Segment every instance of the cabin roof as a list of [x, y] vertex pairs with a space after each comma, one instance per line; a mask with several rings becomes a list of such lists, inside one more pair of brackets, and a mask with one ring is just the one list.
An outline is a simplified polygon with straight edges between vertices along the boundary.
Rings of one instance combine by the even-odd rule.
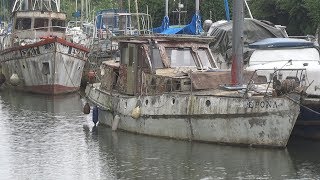
[[60, 19], [66, 19], [66, 14], [61, 12], [44, 11], [40, 11], [36, 10], [37, 11], [19, 11], [15, 12], [15, 16], [19, 18], [23, 17], [28, 18], [28, 17], [31, 18], [36, 17], [45, 18], [54, 17]]
[[258, 49], [275, 48], [279, 48], [298, 47], [312, 47], [315, 45], [311, 42], [303, 39], [287, 38], [268, 38], [261, 40], [251, 44], [249, 44], [249, 48]]
[[158, 34], [154, 35], [150, 35], [130, 36], [124, 36], [114, 37], [114, 41], [115, 40], [119, 42], [124, 42], [141, 43], [145, 43], [150, 41], [151, 40], [158, 41], [158, 42], [162, 41], [179, 42], [201, 43], [205, 43], [207, 44], [214, 41], [214, 38], [212, 37], [204, 36], [184, 35], [161, 35]]

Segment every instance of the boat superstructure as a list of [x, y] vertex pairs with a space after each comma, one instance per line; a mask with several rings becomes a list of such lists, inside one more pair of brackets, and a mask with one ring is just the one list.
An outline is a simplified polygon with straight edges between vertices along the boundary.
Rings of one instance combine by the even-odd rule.
[[0, 53], [0, 57], [2, 68], [2, 72], [6, 79], [6, 86], [37, 93], [50, 94], [58, 94], [76, 91], [79, 89], [83, 69], [89, 50], [84, 47], [65, 40], [66, 20], [66, 15], [60, 11], [60, 0], [24, 0], [16, 0], [13, 9], [13, 24], [12, 33], [8, 36], [4, 46], [6, 47]]

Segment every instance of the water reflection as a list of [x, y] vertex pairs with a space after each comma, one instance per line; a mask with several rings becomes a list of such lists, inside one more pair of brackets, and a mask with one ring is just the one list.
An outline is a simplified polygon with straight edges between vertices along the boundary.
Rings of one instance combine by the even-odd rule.
[[[1, 178], [8, 179], [36, 179], [40, 179], [46, 177], [45, 179], [74, 179], [78, 177], [86, 177], [86, 173], [81, 174], [81, 168], [87, 166], [86, 159], [88, 158], [85, 152], [87, 145], [83, 140], [83, 135], [82, 126], [84, 117], [81, 112], [81, 101], [80, 96], [76, 94], [52, 98], [49, 96], [35, 95], [16, 92], [11, 92], [3, 91], [1, 94], [0, 129], [2, 140], [0, 147], [1, 151], [0, 158], [6, 161], [0, 161], [0, 170]], [[87, 174], [88, 178], [92, 176]]]
[[81, 102], [80, 95], [76, 93], [63, 95], [53, 96], [41, 95], [28, 93], [18, 92], [5, 91], [1, 91], [1, 96], [2, 104], [6, 106], [7, 105], [15, 110], [15, 111], [22, 112], [25, 110], [31, 112], [43, 112], [44, 114], [53, 113], [56, 115], [61, 115], [75, 111], [78, 111], [82, 106]]
[[112, 155], [113, 159], [109, 157], [109, 168], [114, 173], [117, 178], [126, 179], [138, 179], [142, 178], [151, 179], [214, 179], [247, 178], [251, 179], [262, 178], [275, 178], [277, 179], [295, 175], [295, 170], [290, 157], [286, 150], [237, 147], [198, 143], [193, 143], [138, 135], [122, 132], [111, 132], [109, 128], [99, 127], [98, 134], [91, 135], [98, 139], [100, 156], [105, 157]]
[[200, 143], [173, 140], [133, 134], [119, 131], [113, 133], [110, 128], [98, 126], [94, 128], [91, 119], [91, 114], [85, 115], [81, 112], [84, 101], [78, 94], [73, 94], [52, 98], [48, 96], [2, 91], [0, 95], [0, 179], [140, 179], [201, 179], [205, 180], [214, 179], [299, 179], [307, 178], [320, 179], [320, 158], [316, 155], [320, 148], [319, 142], [291, 141], [287, 149], [271, 149], [239, 147]]
[[316, 140], [308, 140], [301, 138], [295, 138], [294, 140], [290, 141], [290, 143], [288, 147], [288, 151], [292, 159], [297, 174], [301, 177], [309, 178], [314, 179], [320, 179], [320, 160], [319, 156], [320, 148], [320, 141]]

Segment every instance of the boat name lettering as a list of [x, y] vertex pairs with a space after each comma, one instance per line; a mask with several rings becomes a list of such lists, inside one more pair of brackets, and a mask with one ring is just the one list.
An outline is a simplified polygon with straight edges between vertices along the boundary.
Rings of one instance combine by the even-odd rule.
[[39, 55], [40, 53], [39, 47], [34, 47], [30, 48], [21, 50], [21, 54], [23, 57], [27, 57]]
[[74, 48], [72, 48], [72, 53], [70, 53], [76, 56], [81, 58], [85, 57], [85, 52], [81, 50]]
[[283, 106], [283, 104], [275, 101], [264, 100], [266, 101], [248, 101], [246, 105], [246, 108], [278, 108], [282, 106]]

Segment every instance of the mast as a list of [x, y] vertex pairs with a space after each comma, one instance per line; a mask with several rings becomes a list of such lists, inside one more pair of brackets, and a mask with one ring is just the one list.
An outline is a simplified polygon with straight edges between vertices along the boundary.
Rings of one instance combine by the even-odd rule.
[[224, 0], [225, 9], [226, 17], [226, 18], [229, 23], [230, 19], [230, 15], [229, 10], [228, 0]]
[[29, 10], [51, 11], [61, 12], [60, 11], [60, 0], [15, 0], [13, 7], [12, 12], [16, 11]]
[[122, 11], [124, 10], [123, 5], [123, 0], [118, 0], [118, 2], [119, 10]]
[[168, 11], [169, 11], [168, 4], [169, 4], [168, 1], [170, 0], [166, 0], [165, 4], [166, 2], [165, 7], [165, 16], [169, 17], [167, 16], [169, 16]]
[[130, 2], [132, 1], [128, 0], [128, 12], [131, 13], [131, 6]]
[[80, 20], [80, 27], [82, 27], [83, 21], [84, 5], [84, 0], [81, 0], [81, 7]]
[[253, 19], [253, 17], [251, 11], [247, 2], [247, 0], [244, 0], [244, 2], [248, 11], [250, 18]]
[[139, 15], [138, 4], [137, 0], [135, 0], [136, 16], [137, 18], [138, 32], [139, 35], [140, 33], [140, 29], [141, 31], [140, 24]]
[[199, 0], [196, 0], [195, 4], [196, 6], [196, 14], [198, 14], [199, 16], [200, 12], [200, 4]]
[[243, 74], [242, 70], [243, 66], [243, 36], [244, 6], [244, 0], [233, 0], [233, 11], [232, 18], [233, 22], [232, 35], [232, 58], [231, 79], [231, 84], [236, 86], [239, 85], [241, 86], [243, 83]]

